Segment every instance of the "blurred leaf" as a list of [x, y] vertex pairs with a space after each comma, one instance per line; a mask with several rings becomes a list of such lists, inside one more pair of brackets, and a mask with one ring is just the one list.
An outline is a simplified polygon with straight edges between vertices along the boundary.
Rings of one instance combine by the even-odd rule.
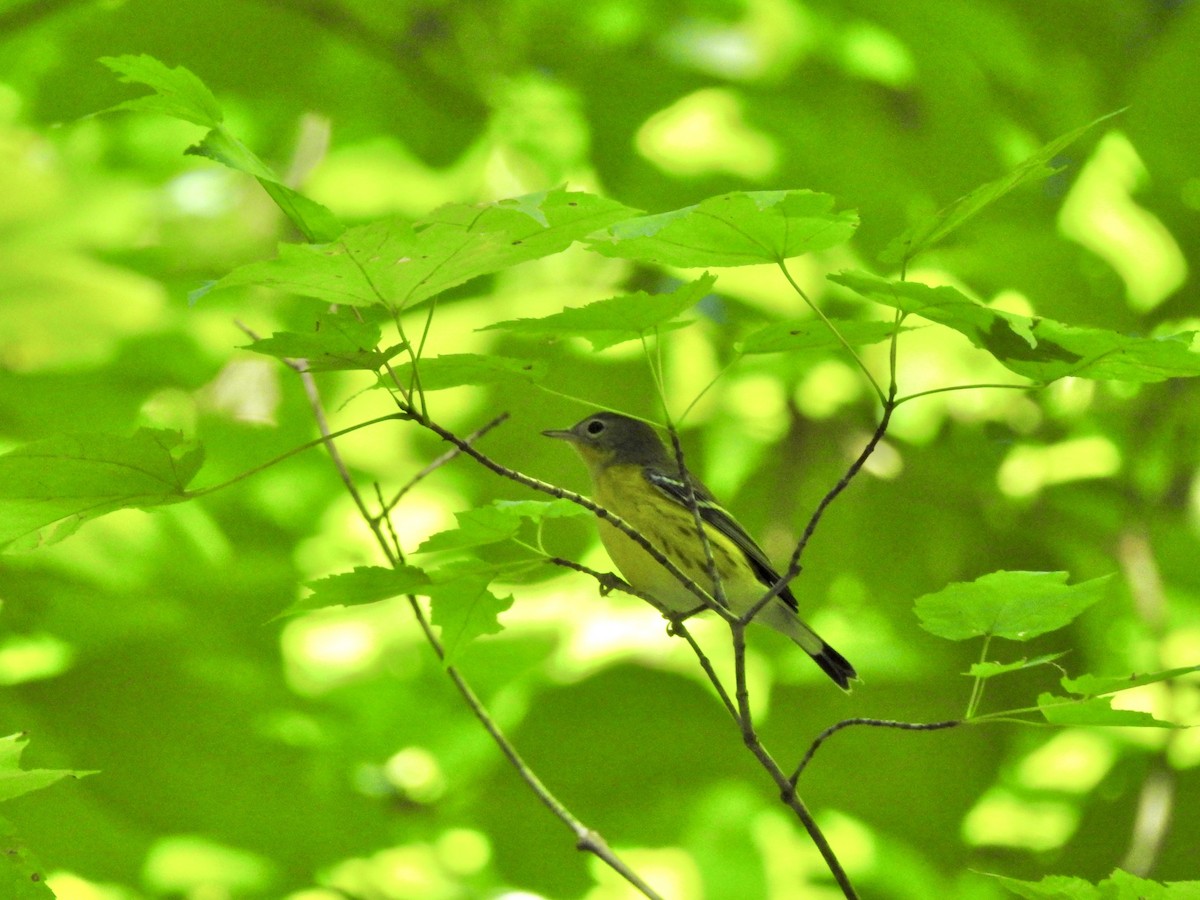
[[1113, 709], [1109, 697], [1097, 697], [1081, 700], [1074, 698], [1059, 697], [1049, 693], [1041, 693], [1038, 698], [1038, 706], [1047, 722], [1057, 725], [1086, 726], [1119, 726], [1177, 728], [1182, 726], [1157, 719], [1149, 713], [1135, 710]]
[[277, 259], [243, 265], [222, 278], [215, 286], [263, 285], [332, 302], [363, 306], [381, 304], [397, 311], [476, 277], [559, 252], [591, 232], [628, 217], [633, 212], [619, 203], [586, 193], [558, 190], [476, 205], [448, 204], [413, 225], [393, 218], [346, 230], [335, 242], [320, 246], [281, 244]]
[[73, 515], [77, 523], [124, 507], [144, 508], [187, 500], [186, 486], [197, 473], [203, 458], [202, 448], [194, 442], [184, 440], [180, 432], [140, 428], [131, 438], [108, 435], [61, 435], [25, 445], [0, 456], [0, 545], [28, 535], [47, 525]]
[[101, 58], [101, 62], [120, 75], [123, 82], [145, 84], [154, 90], [155, 94], [126, 101], [109, 108], [158, 113], [191, 122], [211, 129], [199, 143], [187, 149], [185, 153], [204, 157], [255, 177], [283, 212], [309, 240], [322, 242], [335, 239], [345, 228], [327, 208], [290, 188], [245, 145], [225, 129], [221, 107], [207, 87], [195, 74], [181, 66], [172, 70], [153, 57], [143, 55]]
[[834, 197], [805, 190], [786, 191], [737, 192], [709, 198], [699, 204], [664, 213], [627, 219], [609, 227], [606, 234], [589, 239], [590, 248], [606, 256], [634, 259], [683, 267], [726, 267], [777, 262], [844, 243], [854, 234], [859, 219], [854, 211], [833, 212]]
[[184, 120], [210, 129], [218, 127], [224, 119], [222, 109], [208, 88], [197, 76], [182, 66], [172, 69], [150, 55], [126, 55], [117, 57], [104, 57], [99, 61], [117, 74], [123, 83], [145, 84], [156, 92], [152, 95], [126, 100], [110, 108], [110, 110], [131, 110], [157, 113]]
[[1105, 576], [1075, 585], [1067, 585], [1068, 572], [1019, 572], [1000, 571], [985, 575], [969, 583], [956, 583], [917, 599], [914, 604], [921, 626], [931, 633], [950, 640], [959, 640], [987, 636], [1003, 637], [1012, 640], [1026, 640], [1063, 627], [1103, 596], [1111, 576]]
[[991, 875], [1001, 884], [1013, 893], [1030, 900], [1100, 900], [1101, 894], [1097, 887], [1082, 879], [1068, 876], [1047, 876], [1037, 882], [1019, 880], [1005, 876]]
[[453, 664], [461, 655], [472, 640], [483, 635], [499, 633], [502, 629], [497, 616], [512, 605], [513, 597], [499, 598], [487, 589], [494, 574], [490, 567], [482, 568], [473, 563], [442, 568], [433, 574], [434, 583], [420, 592], [430, 597], [432, 623], [441, 629], [441, 639], [445, 653], [443, 662], [447, 665]]
[[276, 332], [271, 337], [255, 340], [243, 349], [283, 359], [304, 360], [308, 371], [359, 370], [375, 371], [404, 350], [404, 344], [396, 344], [384, 350], [377, 349], [381, 334], [378, 324], [359, 321], [349, 316], [332, 314], [321, 317], [313, 333]]
[[1070, 326], [1042, 317], [1028, 317], [992, 309], [975, 302], [951, 286], [933, 287], [919, 283], [891, 281], [864, 273], [842, 272], [829, 278], [871, 300], [946, 326], [964, 334], [977, 348], [987, 351], [1009, 370], [1044, 384], [1066, 376], [1106, 380], [1149, 382], [1200, 375], [1200, 353], [1191, 349], [1196, 332], [1184, 332], [1164, 338], [1133, 338], [1103, 329]]
[[415, 592], [430, 583], [429, 576], [419, 568], [403, 564], [394, 568], [380, 567], [356, 567], [352, 572], [333, 575], [305, 584], [311, 593], [301, 598], [285, 611], [286, 615], [332, 606], [353, 606], [372, 603]]
[[1172, 669], [1139, 676], [1133, 675], [1125, 677], [1104, 677], [1087, 674], [1074, 678], [1064, 677], [1061, 681], [1062, 687], [1071, 693], [1087, 696], [1093, 696], [1114, 693], [1146, 685], [1160, 682], [1200, 672], [1200, 665]]
[[185, 154], [200, 156], [255, 177], [279, 208], [308, 240], [319, 243], [334, 240], [345, 231], [345, 227], [328, 208], [288, 186], [247, 147], [222, 126], [210, 132], [197, 144], [186, 149]]
[[696, 281], [683, 284], [670, 293], [652, 294], [641, 292], [617, 296], [535, 319], [530, 318], [510, 320], [490, 325], [478, 330], [503, 330], [518, 334], [585, 337], [597, 352], [628, 340], [636, 340], [657, 329], [684, 327], [691, 322], [674, 322], [675, 317], [690, 309], [711, 292], [717, 278], [706, 273]]
[[[418, 368], [421, 390], [426, 391], [440, 390], [467, 385], [487, 385], [514, 379], [525, 381], [538, 381], [547, 375], [548, 365], [544, 360], [531, 360], [476, 354], [448, 354], [420, 360]], [[405, 363], [392, 367], [401, 383], [406, 385], [411, 382], [412, 363]]]
[[917, 254], [939, 242], [979, 212], [1025, 182], [1046, 178], [1062, 169], [1051, 165], [1052, 160], [1063, 150], [1097, 125], [1119, 114], [1119, 110], [1100, 117], [1048, 143], [1001, 178], [980, 186], [936, 213], [922, 218], [889, 243], [879, 258], [882, 262], [893, 264], [912, 259]]
[[1012, 672], [1048, 664], [1066, 655], [1065, 651], [1006, 663], [986, 661], [972, 664], [967, 674], [972, 677], [985, 679]]
[[25, 840], [20, 836], [11, 822], [0, 816], [0, 856], [4, 861], [0, 863], [0, 895], [9, 900], [54, 900], [55, 895], [45, 882], [45, 869], [27, 847]]
[[[771, 324], [747, 336], [740, 344], [741, 353], [748, 355], [781, 352], [826, 351], [841, 349], [843, 345], [825, 323], [819, 320], [807, 319]], [[906, 331], [910, 328], [898, 328], [890, 322], [866, 320], [850, 320], [832, 319], [832, 323], [845, 341], [852, 346], [868, 345], [889, 339], [894, 331]]]
[[30, 792], [46, 787], [66, 778], [79, 778], [96, 773], [91, 771], [56, 770], [50, 769], [22, 769], [19, 764], [20, 757], [28, 742], [27, 737], [23, 732], [0, 738], [0, 802], [6, 801]]

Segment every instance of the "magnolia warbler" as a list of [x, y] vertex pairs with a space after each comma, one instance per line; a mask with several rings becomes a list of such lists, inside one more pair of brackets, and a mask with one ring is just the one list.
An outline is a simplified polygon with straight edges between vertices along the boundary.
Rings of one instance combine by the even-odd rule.
[[[654, 430], [645, 422], [603, 411], [588, 417], [567, 430], [547, 430], [544, 435], [569, 441], [587, 465], [593, 482], [595, 501], [627, 523], [714, 599], [717, 595], [690, 503], [690, 495], [694, 495], [721, 588], [731, 611], [742, 614], [752, 608], [780, 578], [764, 552], [694, 475], [683, 475]], [[673, 611], [684, 612], [697, 608], [702, 601], [630, 537], [603, 519], [598, 527], [605, 549], [631, 586]], [[831, 679], [844, 689], [857, 675], [852, 665], [797, 617], [798, 603], [787, 586], [756, 615], [754, 620], [785, 634], [803, 649]]]

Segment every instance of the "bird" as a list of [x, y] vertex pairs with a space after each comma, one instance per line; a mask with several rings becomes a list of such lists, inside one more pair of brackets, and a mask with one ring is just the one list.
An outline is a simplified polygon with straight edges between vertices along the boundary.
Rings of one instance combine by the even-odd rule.
[[[781, 577], [763, 550], [693, 474], [682, 471], [652, 426], [643, 421], [612, 412], [596, 412], [568, 429], [543, 430], [542, 435], [567, 441], [586, 464], [592, 481], [594, 501], [636, 531], [713, 598], [718, 597], [692, 511], [691, 495], [705, 526], [705, 535], [728, 608], [737, 615], [745, 615]], [[631, 537], [601, 517], [598, 530], [605, 549], [630, 586], [672, 612], [687, 613], [702, 605], [702, 601]], [[849, 691], [849, 682], [858, 677], [853, 666], [798, 617], [798, 603], [787, 585], [759, 611], [753, 620], [784, 634], [804, 650], [839, 687]]]

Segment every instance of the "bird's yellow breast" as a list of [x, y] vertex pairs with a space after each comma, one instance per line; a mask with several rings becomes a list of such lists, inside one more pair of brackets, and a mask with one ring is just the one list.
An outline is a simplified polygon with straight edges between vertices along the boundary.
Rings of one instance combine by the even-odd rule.
[[[715, 597], [715, 591], [692, 512], [667, 498], [647, 482], [640, 466], [616, 464], [594, 472], [596, 502], [619, 517], [677, 565], [684, 574]], [[603, 519], [599, 525], [601, 540], [617, 568], [634, 588], [653, 597], [666, 607], [680, 611], [695, 609], [703, 602], [630, 537]], [[724, 594], [734, 609], [754, 602], [764, 591], [745, 558], [745, 554], [724, 535], [706, 526], [705, 532]]]

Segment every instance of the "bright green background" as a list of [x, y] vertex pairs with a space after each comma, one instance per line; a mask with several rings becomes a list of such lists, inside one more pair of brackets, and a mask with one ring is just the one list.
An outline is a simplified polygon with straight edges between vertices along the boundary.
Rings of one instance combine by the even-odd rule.
[[[252, 291], [187, 294], [294, 237], [253, 181], [181, 153], [202, 130], [145, 114], [82, 118], [137, 93], [94, 62], [100, 56], [145, 52], [196, 71], [220, 97], [236, 134], [348, 222], [423, 215], [442, 202], [490, 199], [569, 184], [657, 213], [727, 190], [804, 187], [831, 193], [863, 218], [852, 247], [793, 267], [818, 297], [827, 271], [866, 265], [911, 221], [1007, 170], [1047, 140], [1125, 104], [1128, 112], [1063, 153], [1064, 172], [996, 204], [912, 271], [1065, 322], [1141, 334], [1196, 325], [1200, 112], [1200, 6], [1166, 2], [648, 3], [517, 2], [448, 4], [6, 3], [0, 20], [0, 447], [70, 431], [127, 434], [139, 424], [181, 428], [208, 449], [198, 485], [218, 483], [314, 436], [305, 398], [290, 371], [246, 352], [235, 318], [262, 334], [311, 323], [313, 304]], [[227, 491], [155, 513], [122, 512], [90, 524], [62, 544], [0, 559], [0, 731], [31, 731], [27, 765], [101, 771], [7, 803], [5, 811], [64, 897], [92, 897], [78, 879], [110, 886], [112, 896], [336, 897], [302, 889], [333, 884], [360, 898], [496, 897], [511, 888], [555, 898], [619, 896], [509, 769], [460, 701], [399, 603], [276, 621], [308, 580], [378, 561], [327, 459], [310, 451]], [[1067, 670], [1120, 676], [1200, 660], [1197, 385], [1180, 381], [1138, 388], [1109, 384], [943, 395], [904, 407], [879, 462], [835, 504], [810, 547], [798, 591], [808, 619], [857, 666], [865, 682], [843, 697], [786, 641], [756, 633], [751, 664], [767, 742], [786, 764], [824, 727], [852, 714], [925, 721], [961, 715], [978, 646], [945, 643], [918, 629], [913, 598], [996, 569], [1069, 570], [1074, 582], [1117, 571], [1113, 591], [1069, 632], [993, 649], [993, 660], [1067, 650]], [[821, 897], [822, 868], [689, 662], [650, 611], [572, 579], [516, 588], [506, 632], [472, 646], [462, 668], [539, 774], [580, 817], [680, 898]], [[976, 871], [1101, 878], [1120, 865], [1164, 881], [1197, 877], [1200, 741], [1191, 733], [1064, 732], [997, 725], [928, 734], [853, 729], [830, 740], [801, 784], [865, 897], [1004, 896]], [[837, 358], [764, 356], [737, 365], [684, 424], [691, 463], [777, 558], [868, 435], [876, 413], [863, 383]], [[653, 417], [658, 414], [643, 361], [627, 347], [596, 356], [572, 340], [551, 345], [472, 329], [662, 283], [659, 275], [577, 250], [454, 290], [434, 321], [437, 351], [503, 352], [546, 360], [552, 389]], [[513, 418], [484, 441], [493, 457], [569, 488], [585, 487], [579, 463], [536, 432], [574, 423], [588, 408], [523, 385], [435, 394], [434, 417], [465, 434], [502, 409]], [[723, 272], [705, 323], [663, 341], [671, 399], [679, 412], [756, 322], [805, 314], [776, 273]], [[460, 459], [417, 489], [395, 516], [407, 550], [452, 521], [452, 511], [528, 493]], [[445, 445], [392, 423], [357, 434], [344, 445], [357, 477], [395, 491]], [[954, 337], [919, 334], [902, 346], [901, 383], [909, 390], [1011, 378]], [[333, 375], [321, 381], [336, 427], [390, 411], [365, 380]], [[1165, 796], [1172, 819], [1160, 851], [1128, 859], [1140, 796]], [[984, 707], [1024, 707], [1057, 682], [1050, 667], [995, 681]], [[585, 521], [550, 523], [550, 548], [604, 566]], [[1142, 696], [1162, 717], [1195, 721], [1196, 687], [1156, 687]]]

